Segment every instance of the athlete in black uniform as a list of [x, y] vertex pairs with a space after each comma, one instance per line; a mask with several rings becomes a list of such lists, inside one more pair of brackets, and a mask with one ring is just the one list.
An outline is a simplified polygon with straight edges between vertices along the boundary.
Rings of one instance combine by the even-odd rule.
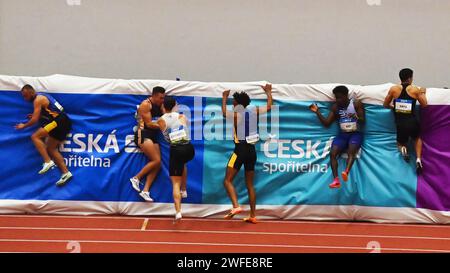
[[[186, 184], [187, 186], [187, 163], [193, 159], [195, 155], [195, 151], [190, 139], [189, 121], [185, 115], [179, 113], [176, 100], [172, 97], [166, 97], [164, 103], [164, 109], [166, 113], [157, 121], [161, 129], [165, 139], [170, 145], [169, 168], [169, 175], [172, 181], [173, 194], [174, 204], [176, 212], [175, 217], [175, 221], [179, 221], [182, 217], [181, 210], [181, 199], [187, 197]], [[186, 194], [183, 196], [182, 191]]]
[[[415, 113], [416, 102], [419, 101], [422, 108], [427, 106], [426, 89], [412, 85], [413, 79], [413, 70], [406, 68], [400, 71], [399, 76], [401, 80], [401, 85], [396, 85], [391, 87], [384, 101], [384, 107], [393, 109], [394, 113], [397, 131], [397, 141], [400, 152], [406, 161], [409, 161], [409, 155], [406, 147], [410, 137], [415, 141], [415, 148], [417, 157], [416, 164], [417, 173], [421, 173], [423, 166], [421, 161], [422, 149], [422, 141], [420, 137], [420, 126], [419, 121]], [[393, 106], [391, 105], [393, 100]]]
[[[14, 127], [19, 130], [32, 126], [39, 121], [41, 128], [34, 133], [31, 138], [36, 148], [44, 160], [43, 167], [38, 173], [42, 175], [55, 166], [55, 162], [62, 173], [62, 177], [56, 182], [56, 185], [61, 186], [65, 184], [73, 176], [65, 164], [64, 159], [58, 150], [59, 145], [65, 140], [67, 135], [71, 129], [71, 122], [63, 108], [51, 95], [44, 93], [37, 93], [31, 85], [26, 85], [21, 89], [21, 93], [24, 99], [28, 101], [33, 102], [34, 108], [33, 114], [27, 116], [31, 119], [26, 123], [19, 123]], [[42, 139], [47, 138], [46, 144]]]
[[[149, 194], [149, 190], [153, 181], [160, 170], [161, 162], [160, 148], [157, 139], [157, 134], [159, 133], [160, 127], [156, 122], [164, 113], [162, 105], [163, 105], [165, 93], [165, 88], [157, 86], [153, 88], [152, 96], [144, 100], [140, 105], [136, 113], [137, 125], [138, 127], [135, 133], [135, 137], [134, 141], [143, 152], [150, 160], [141, 170], [140, 172], [130, 179], [132, 186], [144, 200], [151, 202], [153, 201]], [[140, 189], [140, 180], [147, 174], [146, 182], [143, 190]]]
[[258, 115], [270, 111], [272, 106], [272, 96], [271, 92], [272, 88], [271, 84], [266, 84], [263, 88], [268, 98], [266, 107], [248, 107], [251, 101], [248, 95], [244, 92], [237, 92], [233, 94], [233, 102], [234, 112], [227, 111], [227, 101], [230, 90], [223, 91], [222, 110], [224, 118], [233, 118], [233, 124], [235, 148], [231, 157], [228, 161], [224, 183], [225, 188], [232, 202], [233, 207], [229, 213], [224, 217], [229, 220], [235, 215], [243, 211], [239, 205], [237, 195], [233, 184], [233, 180], [235, 176], [243, 164], [245, 171], [245, 177], [251, 211], [249, 217], [244, 219], [245, 222], [256, 223], [256, 197], [253, 185], [254, 171], [255, 164], [257, 159], [256, 155], [255, 144], [259, 141], [259, 136], [257, 132], [257, 123]]

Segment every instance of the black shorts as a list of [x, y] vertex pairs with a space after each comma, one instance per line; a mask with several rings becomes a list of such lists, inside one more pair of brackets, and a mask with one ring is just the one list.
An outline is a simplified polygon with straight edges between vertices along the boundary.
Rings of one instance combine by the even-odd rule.
[[419, 137], [420, 135], [420, 125], [417, 119], [415, 118], [409, 118], [411, 119], [403, 120], [399, 120], [396, 122], [397, 134], [397, 142], [403, 145], [407, 144], [409, 140], [409, 138], [415, 139]]
[[70, 133], [72, 126], [71, 120], [69, 118], [66, 114], [60, 114], [52, 121], [43, 126], [42, 127], [48, 132], [49, 136], [50, 136], [60, 141], [64, 141], [69, 133]]
[[240, 170], [241, 166], [244, 165], [245, 171], [254, 171], [255, 166], [257, 159], [256, 151], [255, 146], [250, 144], [244, 143], [238, 143], [240, 144], [235, 144], [235, 148], [233, 153], [228, 162], [227, 166], [234, 169], [239, 170]]
[[190, 143], [186, 144], [172, 145], [170, 147], [169, 174], [171, 176], [182, 176], [185, 164], [193, 159], [195, 155], [195, 151], [193, 145]]
[[151, 139], [154, 144], [158, 144], [157, 137], [157, 131], [153, 130], [145, 129], [139, 129], [135, 132], [134, 137], [134, 143], [138, 146], [140, 145], [138, 144], [143, 144], [146, 139]]

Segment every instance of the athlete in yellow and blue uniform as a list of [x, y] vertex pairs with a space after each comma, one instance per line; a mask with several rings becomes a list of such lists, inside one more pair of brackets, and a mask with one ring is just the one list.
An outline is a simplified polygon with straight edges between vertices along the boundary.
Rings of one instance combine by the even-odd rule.
[[[61, 186], [63, 185], [72, 178], [72, 174], [68, 169], [61, 154], [58, 150], [59, 146], [66, 138], [71, 129], [71, 121], [60, 104], [49, 94], [37, 92], [34, 89], [31, 85], [26, 85], [21, 89], [21, 93], [24, 99], [28, 101], [33, 102], [34, 108], [33, 114], [29, 115], [30, 120], [26, 123], [19, 123], [14, 127], [19, 130], [32, 126], [39, 121], [41, 128], [36, 131], [31, 137], [34, 144], [44, 161], [42, 169], [38, 173], [42, 175], [55, 166], [55, 162], [62, 173], [62, 177], [56, 182], [56, 185]], [[46, 142], [43, 141], [44, 138], [48, 138]]]
[[255, 164], [257, 159], [255, 145], [259, 141], [259, 136], [257, 132], [257, 125], [258, 115], [270, 111], [272, 106], [272, 95], [271, 93], [272, 87], [270, 83], [262, 87], [268, 98], [266, 107], [248, 107], [251, 101], [248, 95], [244, 92], [237, 92], [233, 94], [233, 102], [234, 112], [227, 111], [227, 101], [230, 90], [223, 91], [222, 101], [222, 110], [224, 118], [233, 118], [233, 128], [235, 148], [227, 164], [226, 173], [224, 183], [226, 191], [232, 202], [233, 207], [225, 217], [226, 219], [230, 219], [235, 215], [242, 212], [233, 183], [234, 178], [243, 164], [245, 169], [245, 177], [250, 206], [250, 216], [244, 219], [245, 222], [256, 223], [256, 196], [253, 184], [254, 172]]

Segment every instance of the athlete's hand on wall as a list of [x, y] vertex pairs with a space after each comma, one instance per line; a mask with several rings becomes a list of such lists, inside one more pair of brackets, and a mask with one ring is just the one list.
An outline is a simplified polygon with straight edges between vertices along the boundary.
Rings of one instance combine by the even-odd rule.
[[15, 128], [16, 130], [20, 130], [24, 128], [25, 128], [25, 124], [21, 123], [17, 124], [16, 123]]
[[317, 104], [313, 103], [315, 104], [311, 104], [309, 107], [311, 111], [316, 113], [318, 111], [318, 107]]
[[265, 86], [261, 86], [262, 88], [266, 93], [266, 94], [270, 94], [272, 90], [272, 85], [270, 84], [266, 84]]

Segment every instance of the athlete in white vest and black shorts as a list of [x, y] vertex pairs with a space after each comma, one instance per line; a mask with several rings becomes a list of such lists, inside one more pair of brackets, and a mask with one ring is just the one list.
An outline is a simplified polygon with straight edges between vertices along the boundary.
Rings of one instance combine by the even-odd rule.
[[190, 134], [188, 126], [188, 121], [185, 115], [178, 113], [176, 107], [177, 104], [174, 98], [170, 97], [166, 97], [163, 106], [166, 113], [156, 122], [160, 127], [165, 139], [170, 145], [169, 174], [171, 178], [173, 186], [173, 195], [175, 208], [176, 212], [175, 217], [176, 222], [182, 218], [181, 209], [181, 199], [187, 197], [186, 185], [187, 179], [187, 169], [186, 164], [194, 158], [195, 154], [194, 148], [190, 141]]

